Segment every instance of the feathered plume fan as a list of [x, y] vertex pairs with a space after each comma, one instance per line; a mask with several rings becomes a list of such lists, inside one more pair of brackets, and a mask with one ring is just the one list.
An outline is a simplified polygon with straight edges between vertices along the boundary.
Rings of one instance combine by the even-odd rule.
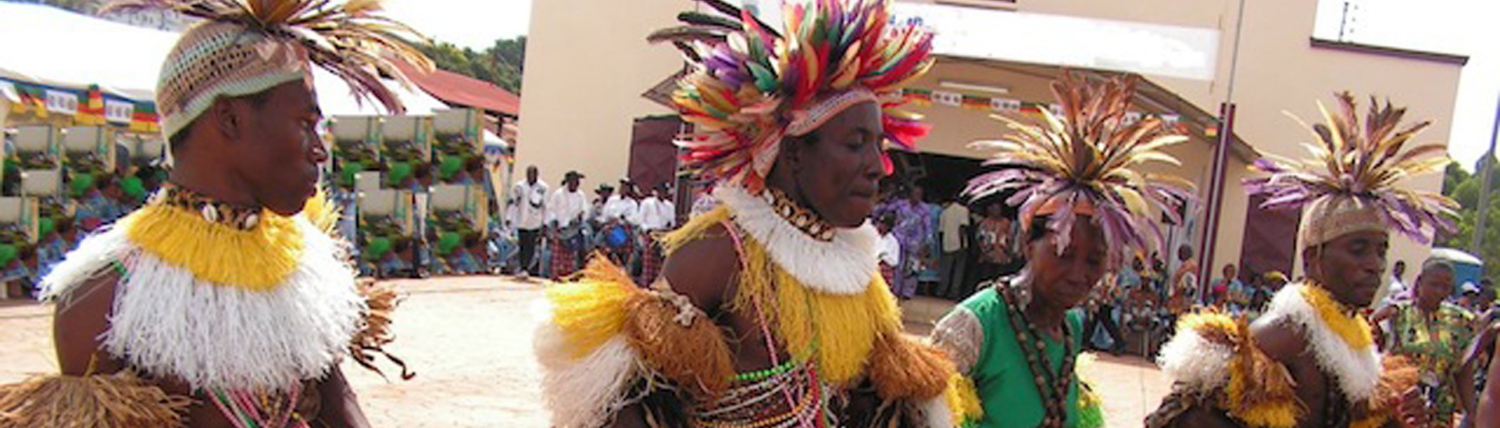
[[1452, 231], [1455, 224], [1447, 217], [1456, 217], [1457, 202], [1439, 194], [1395, 188], [1396, 182], [1409, 176], [1438, 171], [1450, 162], [1443, 144], [1424, 144], [1402, 151], [1415, 135], [1431, 124], [1427, 120], [1398, 129], [1407, 109], [1393, 107], [1388, 100], [1383, 106], [1373, 98], [1362, 127], [1356, 102], [1350, 92], [1337, 93], [1340, 111], [1331, 113], [1320, 101], [1319, 108], [1327, 123], [1310, 126], [1293, 116], [1303, 126], [1310, 130], [1317, 143], [1304, 145], [1314, 157], [1307, 161], [1267, 158], [1257, 160], [1250, 168], [1271, 176], [1243, 180], [1248, 193], [1267, 197], [1262, 207], [1268, 209], [1298, 209], [1324, 197], [1350, 197], [1355, 204], [1372, 204], [1385, 220], [1400, 232], [1421, 243], [1431, 242], [1422, 229], [1431, 228]]
[[1035, 217], [1048, 215], [1059, 253], [1067, 247], [1077, 215], [1091, 213], [1092, 221], [1101, 226], [1110, 252], [1110, 263], [1120, 263], [1135, 252], [1163, 245], [1161, 232], [1150, 211], [1153, 205], [1171, 219], [1180, 223], [1178, 207], [1192, 199], [1192, 184], [1178, 177], [1140, 172], [1134, 168], [1147, 162], [1181, 163], [1161, 149], [1188, 140], [1185, 136], [1169, 133], [1158, 118], [1150, 116], [1128, 124], [1126, 118], [1134, 93], [1136, 78], [1116, 78], [1097, 84], [1084, 83], [1070, 73], [1051, 86], [1064, 111], [1060, 118], [1043, 108], [1044, 124], [1030, 124], [995, 115], [1015, 132], [1008, 140], [974, 142], [973, 147], [998, 151], [986, 164], [999, 169], [972, 179], [965, 193], [973, 198], [1009, 193], [1006, 204], [1017, 207], [1023, 229], [1029, 230]]
[[927, 131], [919, 116], [894, 110], [905, 103], [898, 88], [922, 75], [931, 65], [932, 35], [915, 22], [895, 23], [887, 11], [888, 0], [815, 0], [806, 4], [784, 5], [782, 32], [772, 29], [753, 14], [720, 0], [697, 0], [717, 13], [685, 12], [678, 15], [681, 26], [660, 30], [649, 36], [649, 41], [674, 43], [696, 69], [681, 80], [672, 100], [685, 119], [697, 126], [697, 133], [683, 136], [684, 164], [711, 179], [746, 185], [749, 190], [758, 191], [772, 165], [791, 113], [809, 107], [822, 95], [861, 87], [874, 93], [881, 101], [887, 143], [910, 150]]
[[404, 106], [398, 97], [382, 84], [375, 70], [393, 77], [404, 86], [410, 87], [410, 80], [391, 62], [391, 58], [398, 58], [425, 72], [433, 69], [433, 62], [407, 42], [406, 37], [425, 43], [425, 38], [405, 24], [380, 15], [382, 0], [350, 0], [340, 5], [330, 0], [116, 0], [102, 9], [100, 13], [119, 11], [168, 10], [211, 21], [234, 23], [263, 32], [268, 36], [298, 43], [307, 49], [311, 61], [347, 82], [357, 99], [373, 98], [394, 114], [404, 113]]

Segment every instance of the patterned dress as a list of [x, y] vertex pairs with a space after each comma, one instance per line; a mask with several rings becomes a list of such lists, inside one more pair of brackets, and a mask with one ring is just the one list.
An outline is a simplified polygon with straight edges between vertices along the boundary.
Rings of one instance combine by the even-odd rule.
[[902, 246], [902, 256], [895, 281], [890, 284], [894, 294], [904, 298], [909, 298], [915, 296], [918, 283], [916, 275], [918, 269], [912, 269], [918, 262], [922, 250], [933, 235], [932, 214], [928, 207], [921, 203], [914, 203], [907, 199], [897, 199], [883, 204], [876, 210], [875, 217], [879, 218], [886, 215], [892, 215], [897, 222], [893, 232]]
[[1413, 302], [1404, 302], [1397, 305], [1397, 313], [1393, 320], [1393, 329], [1397, 340], [1392, 350], [1394, 354], [1413, 358], [1423, 373], [1424, 381], [1438, 386], [1434, 393], [1434, 404], [1439, 420], [1444, 416], [1450, 417], [1458, 410], [1456, 377], [1462, 363], [1463, 354], [1474, 335], [1471, 326], [1475, 315], [1456, 305], [1444, 302], [1435, 313], [1426, 313]]

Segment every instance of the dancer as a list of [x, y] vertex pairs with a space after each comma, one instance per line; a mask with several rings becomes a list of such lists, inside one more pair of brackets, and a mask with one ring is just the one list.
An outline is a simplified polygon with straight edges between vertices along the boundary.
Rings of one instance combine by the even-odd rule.
[[545, 371], [543, 390], [553, 427], [646, 426], [687, 427], [950, 427], [975, 408], [958, 397], [953, 368], [940, 352], [903, 336], [898, 306], [877, 269], [878, 232], [865, 221], [873, 209], [879, 180], [890, 170], [882, 147], [889, 142], [909, 149], [927, 128], [897, 110], [903, 103], [897, 89], [930, 67], [931, 34], [890, 17], [886, 1], [824, 0], [785, 8], [783, 28], [772, 29], [724, 1], [703, 1], [715, 14], [688, 12], [678, 15], [687, 25], [654, 33], [652, 40], [676, 42], [695, 66], [673, 98], [677, 108], [698, 131], [683, 137], [689, 169], [716, 182], [714, 194], [722, 204], [662, 239], [667, 257], [663, 273], [648, 289], [637, 288], [621, 270], [597, 258], [581, 283], [557, 285], [547, 291], [554, 313], [537, 335], [538, 357]]
[[1026, 264], [1017, 277], [996, 279], [943, 318], [933, 333], [933, 341], [954, 358], [957, 368], [970, 379], [983, 405], [983, 417], [976, 425], [983, 428], [1034, 427], [1099, 427], [1104, 424], [1100, 401], [1075, 374], [1075, 363], [1086, 339], [1079, 307], [1109, 270], [1117, 268], [1148, 248], [1148, 242], [1161, 243], [1150, 206], [1173, 217], [1179, 211], [1172, 204], [1190, 197], [1190, 184], [1179, 178], [1138, 172], [1130, 168], [1149, 160], [1175, 161], [1158, 149], [1187, 140], [1185, 136], [1170, 134], [1155, 117], [1125, 125], [1136, 81], [1128, 78], [1088, 84], [1069, 74], [1052, 86], [1065, 113], [1059, 118], [1044, 110], [1048, 125], [1032, 125], [1004, 118], [1017, 135], [1009, 140], [978, 143], [998, 151], [989, 163], [999, 169], [972, 179], [966, 192], [975, 199], [1012, 192], [1006, 202], [1018, 206]]
[[185, 31], [163, 65], [156, 99], [175, 164], [169, 182], [145, 205], [102, 232], [88, 238], [43, 280], [44, 297], [57, 302], [54, 331], [61, 374], [0, 388], [0, 427], [362, 427], [369, 426], [338, 365], [347, 356], [366, 364], [382, 342], [389, 319], [374, 312], [388, 311], [394, 294], [362, 296], [344, 248], [332, 235], [338, 216], [317, 192], [318, 166], [329, 157], [316, 129], [321, 120], [309, 62], [345, 79], [357, 94], [378, 100], [394, 113], [403, 111], [398, 98], [379, 82], [377, 68], [405, 81], [384, 55], [394, 55], [425, 70], [432, 64], [401, 40], [411, 32], [378, 13], [379, 2], [334, 3], [308, 0], [271, 0], [251, 3], [228, 0], [143, 0], [118, 3], [113, 7], [136, 10], [163, 8], [204, 20]]
[[1445, 156], [1425, 157], [1444, 150], [1439, 143], [1404, 150], [1409, 140], [1430, 123], [1423, 122], [1397, 129], [1406, 110], [1372, 102], [1367, 119], [1361, 121], [1352, 95], [1341, 93], [1337, 111], [1323, 110], [1327, 123], [1311, 127], [1317, 157], [1292, 166], [1264, 158], [1253, 166], [1270, 177], [1246, 180], [1247, 192], [1268, 197], [1267, 209], [1305, 209], [1299, 243], [1306, 279], [1281, 288], [1252, 327], [1246, 320], [1212, 312], [1184, 316], [1173, 339], [1162, 350], [1158, 363], [1175, 380], [1174, 390], [1147, 420], [1148, 427], [1364, 427], [1399, 426], [1406, 421], [1396, 404], [1416, 383], [1415, 369], [1399, 358], [1386, 358], [1384, 369], [1368, 323], [1358, 311], [1370, 305], [1383, 282], [1389, 231], [1393, 229], [1423, 243], [1428, 240], [1424, 228], [1448, 228], [1455, 202], [1439, 195], [1394, 188], [1396, 181], [1407, 176], [1438, 170], [1449, 162]]

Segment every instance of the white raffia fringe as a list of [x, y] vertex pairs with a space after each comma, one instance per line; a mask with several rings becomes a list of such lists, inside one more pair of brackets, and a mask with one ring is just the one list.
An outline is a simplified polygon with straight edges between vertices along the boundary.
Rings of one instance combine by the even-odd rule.
[[736, 223], [765, 248], [777, 265], [810, 288], [825, 293], [839, 295], [855, 295], [864, 293], [878, 272], [877, 253], [878, 234], [868, 221], [857, 228], [837, 228], [832, 242], [823, 242], [812, 238], [782, 217], [763, 199], [737, 187], [727, 185], [716, 188], [713, 195], [730, 209]]
[[926, 400], [916, 405], [920, 413], [920, 421], [915, 421], [923, 425], [919, 428], [952, 428], [956, 426], [953, 413], [944, 396], [940, 395], [938, 397]]
[[613, 416], [630, 403], [630, 390], [642, 373], [638, 356], [623, 335], [616, 335], [583, 358], [575, 359], [570, 356], [567, 339], [561, 330], [551, 323], [543, 323], [535, 334], [535, 354], [544, 371], [542, 390], [545, 404], [551, 415], [551, 426], [555, 428], [595, 428], [607, 425]]
[[116, 287], [110, 330], [104, 334], [103, 348], [108, 353], [126, 360], [130, 366], [156, 376], [167, 375], [178, 378], [193, 388], [263, 388], [282, 391], [298, 381], [323, 377], [344, 354], [357, 327], [365, 303], [355, 288], [354, 273], [335, 255], [336, 244], [303, 218], [297, 219], [305, 241], [299, 267], [284, 283], [269, 291], [257, 291], [199, 281], [189, 271], [169, 264], [129, 244], [122, 230], [112, 230], [90, 238], [47, 278], [49, 296], [66, 295], [67, 291], [108, 267], [114, 259], [124, 263], [129, 276]]
[[1234, 356], [1234, 351], [1227, 345], [1210, 342], [1204, 339], [1194, 329], [1178, 329], [1176, 335], [1161, 348], [1157, 361], [1165, 374], [1175, 382], [1180, 382], [1196, 390], [1211, 390], [1225, 386], [1229, 380], [1228, 363]]
[[1380, 356], [1373, 345], [1364, 350], [1355, 350], [1325, 324], [1314, 308], [1304, 298], [1301, 291], [1303, 284], [1293, 284], [1285, 287], [1274, 295], [1265, 315], [1268, 322], [1290, 322], [1302, 332], [1322, 371], [1335, 377], [1343, 393], [1352, 401], [1363, 401], [1373, 396], [1379, 383], [1382, 368]]

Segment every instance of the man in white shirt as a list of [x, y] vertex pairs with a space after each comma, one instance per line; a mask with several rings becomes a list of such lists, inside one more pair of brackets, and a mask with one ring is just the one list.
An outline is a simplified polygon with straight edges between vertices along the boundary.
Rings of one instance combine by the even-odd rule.
[[876, 221], [876, 225], [880, 238], [877, 257], [882, 278], [889, 284], [893, 281], [896, 270], [900, 263], [901, 251], [900, 243], [892, 232], [895, 222], [893, 216], [888, 214], [880, 217]]
[[632, 183], [627, 179], [622, 179], [617, 193], [609, 197], [605, 203], [602, 219], [604, 224], [601, 238], [607, 253], [615, 263], [629, 270], [634, 255], [635, 227], [638, 221], [639, 209], [639, 203], [633, 198]]
[[1406, 266], [1404, 261], [1398, 260], [1392, 266], [1389, 283], [1379, 288], [1373, 301], [1377, 309], [1382, 308], [1396, 302], [1408, 300], [1412, 297], [1402, 279], [1405, 272]]
[[507, 204], [512, 211], [511, 226], [517, 230], [519, 253], [519, 259], [516, 271], [523, 274], [538, 275], [540, 270], [535, 262], [536, 247], [543, 228], [546, 215], [545, 209], [548, 187], [544, 182], [540, 181], [537, 167], [531, 166], [527, 168], [525, 180], [519, 181], [514, 185]]
[[660, 270], [662, 259], [662, 250], [653, 236], [653, 232], [663, 232], [671, 229], [675, 221], [675, 204], [671, 201], [671, 197], [666, 183], [661, 183], [656, 186], [652, 195], [641, 201], [639, 211], [639, 227], [641, 231], [642, 255], [642, 271], [636, 282], [642, 285], [648, 285], [655, 280]]
[[563, 179], [563, 187], [553, 192], [547, 203], [547, 212], [548, 234], [552, 252], [550, 275], [553, 280], [559, 280], [574, 273], [577, 269], [579, 253], [583, 246], [583, 228], [589, 205], [586, 197], [579, 187], [584, 176], [576, 171], [569, 171]]
[[967, 232], [970, 222], [970, 211], [955, 198], [948, 200], [939, 217], [939, 236], [942, 252], [939, 259], [939, 271], [940, 279], [936, 292], [937, 296], [957, 300], [967, 298], [961, 294], [966, 264]]

